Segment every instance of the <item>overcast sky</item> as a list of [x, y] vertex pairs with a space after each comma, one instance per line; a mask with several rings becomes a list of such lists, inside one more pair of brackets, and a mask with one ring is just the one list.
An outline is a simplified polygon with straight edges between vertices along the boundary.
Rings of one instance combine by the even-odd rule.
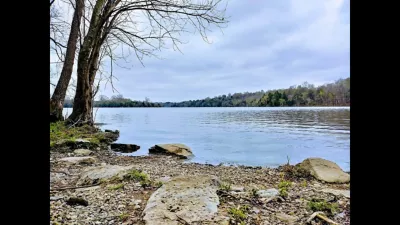
[[[137, 100], [143, 100], [147, 97], [156, 102], [193, 100], [225, 94], [239, 92], [265, 90], [283, 88], [307, 82], [317, 85], [332, 82], [340, 78], [346, 78], [350, 76], [350, 64], [349, 60], [350, 44], [349, 0], [229, 0], [226, 16], [230, 17], [228, 27], [222, 31], [215, 29], [208, 35], [213, 44], [205, 43], [198, 34], [186, 35], [182, 38], [188, 43], [180, 46], [182, 53], [172, 50], [165, 50], [159, 54], [164, 59], [148, 58], [144, 59], [144, 68], [132, 54], [129, 69], [114, 67], [114, 75], [119, 79], [114, 81], [115, 88], [125, 97]], [[102, 84], [100, 93], [109, 96], [119, 93], [113, 93], [110, 86]]]

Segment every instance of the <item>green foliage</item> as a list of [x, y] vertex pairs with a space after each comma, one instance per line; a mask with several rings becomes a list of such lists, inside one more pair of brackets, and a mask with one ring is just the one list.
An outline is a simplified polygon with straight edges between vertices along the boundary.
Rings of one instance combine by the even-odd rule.
[[70, 127], [64, 124], [66, 123], [62, 121], [54, 123], [50, 123], [50, 147], [54, 147], [57, 143], [61, 141], [69, 142], [75, 142], [76, 139], [84, 139], [88, 140], [92, 143], [95, 144], [99, 144], [102, 140], [106, 139], [104, 133], [98, 131], [100, 130], [95, 127], [94, 127], [86, 125], [78, 127]]
[[222, 183], [220, 186], [220, 190], [229, 191], [231, 190], [231, 184], [229, 183]]
[[308, 208], [313, 211], [315, 212], [318, 211], [322, 211], [327, 212], [333, 214], [337, 212], [338, 210], [338, 204], [336, 203], [332, 203], [328, 202], [325, 200], [316, 199], [312, 199], [312, 200], [308, 202]]
[[292, 185], [293, 184], [289, 181], [282, 180], [278, 185], [279, 195], [284, 198], [288, 196], [288, 190]]
[[109, 187], [110, 190], [116, 190], [120, 189], [124, 187], [124, 184], [122, 183], [115, 185]]
[[238, 208], [230, 208], [228, 212], [233, 218], [234, 219], [239, 222], [244, 222], [244, 221], [247, 217], [248, 209], [249, 211], [249, 206], [245, 205]]
[[124, 179], [133, 180], [139, 182], [148, 182], [149, 180], [148, 175], [142, 172], [135, 169], [132, 170], [130, 170], [125, 176], [124, 174]]

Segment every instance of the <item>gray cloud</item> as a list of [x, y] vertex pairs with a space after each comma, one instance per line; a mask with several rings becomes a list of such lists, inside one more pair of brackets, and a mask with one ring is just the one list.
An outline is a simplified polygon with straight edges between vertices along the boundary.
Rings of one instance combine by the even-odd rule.
[[[183, 34], [182, 38], [187, 44], [179, 46], [183, 53], [170, 49], [164, 50], [158, 55], [164, 59], [147, 58], [143, 61], [146, 67], [142, 67], [134, 55], [130, 55], [130, 69], [114, 68], [114, 73], [119, 79], [113, 83], [119, 92], [126, 97], [139, 100], [149, 97], [153, 101], [179, 101], [209, 97], [236, 92], [253, 91], [283, 88], [303, 83], [305, 81], [319, 85], [349, 76], [349, 34], [350, 30], [349, 17], [349, 0], [282, 0], [278, 1], [266, 0], [231, 0], [228, 5], [227, 13], [231, 21], [222, 34], [217, 28], [207, 35], [213, 44], [206, 44], [198, 34]], [[109, 85], [101, 90], [101, 94], [112, 95], [112, 91]]]

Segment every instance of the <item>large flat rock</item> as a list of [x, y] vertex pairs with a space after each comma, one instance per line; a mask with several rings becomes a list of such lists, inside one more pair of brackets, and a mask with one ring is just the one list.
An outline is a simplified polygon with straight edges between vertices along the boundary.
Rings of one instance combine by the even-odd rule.
[[149, 153], [154, 154], [160, 154], [175, 155], [181, 158], [183, 158], [185, 159], [193, 156], [193, 154], [190, 148], [187, 146], [183, 144], [179, 144], [175, 143], [176, 144], [158, 144], [149, 149]]
[[99, 182], [104, 179], [109, 179], [115, 176], [117, 176], [121, 178], [129, 172], [133, 167], [131, 166], [106, 165], [105, 165], [104, 166], [100, 166], [88, 168], [83, 171], [77, 183], [77, 185], [81, 185], [98, 183]]
[[176, 177], [167, 182], [151, 195], [143, 212], [145, 223], [149, 225], [175, 225], [180, 224], [182, 220], [189, 224], [199, 222], [212, 221], [218, 212], [219, 199], [217, 193], [220, 184], [219, 179], [213, 176], [204, 175], [200, 176], [182, 176]]
[[310, 174], [316, 178], [316, 179], [330, 183], [348, 183], [350, 180], [350, 175], [344, 172], [336, 163], [320, 158], [308, 158], [299, 164], [299, 166], [310, 172]]
[[92, 164], [97, 162], [97, 160], [93, 157], [64, 157], [66, 158], [62, 158], [58, 161], [61, 161], [65, 163], [72, 164], [88, 164], [86, 165]]

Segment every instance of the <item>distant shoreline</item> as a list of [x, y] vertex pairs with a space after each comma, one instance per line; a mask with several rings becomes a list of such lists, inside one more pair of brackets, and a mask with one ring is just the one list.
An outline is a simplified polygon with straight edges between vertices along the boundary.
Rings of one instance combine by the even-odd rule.
[[[350, 105], [341, 105], [337, 106], [334, 105], [330, 106], [235, 106], [231, 107], [227, 106], [221, 107], [214, 106], [216, 107], [209, 106], [211, 107], [196, 107], [192, 106], [184, 107], [183, 106], [177, 107], [169, 107], [165, 106], [159, 107], [112, 107], [96, 106], [93, 108], [316, 108], [327, 107], [325, 108], [334, 107], [350, 107]], [[73, 108], [70, 106], [64, 106], [64, 108]]]

